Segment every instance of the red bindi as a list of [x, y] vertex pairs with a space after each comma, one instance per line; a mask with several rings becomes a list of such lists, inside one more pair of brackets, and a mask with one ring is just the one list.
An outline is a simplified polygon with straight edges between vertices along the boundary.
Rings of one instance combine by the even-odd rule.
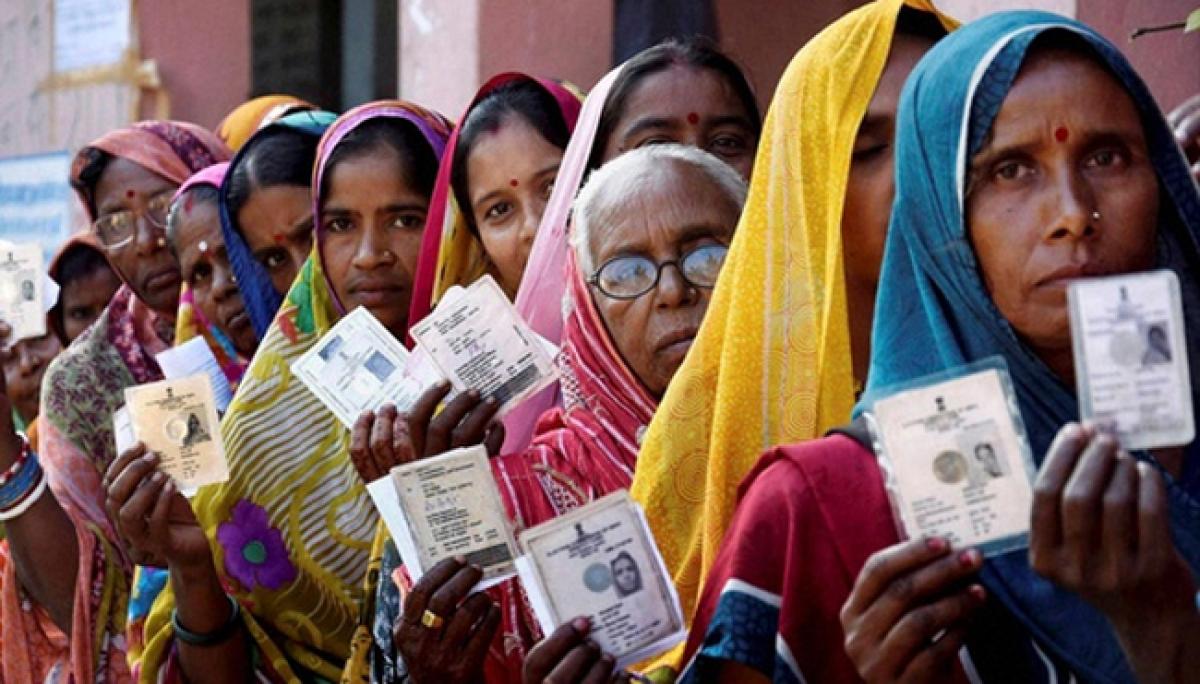
[[515, 188], [519, 186], [519, 181], [516, 179], [512, 179], [509, 181], [509, 185], [514, 188]]
[[272, 237], [275, 243], [280, 244], [284, 243], [284, 235], [278, 233], [274, 233]]
[[190, 214], [193, 208], [194, 204], [194, 195], [189, 193], [185, 200], [184, 205], [185, 214], [186, 213]]
[[125, 191], [125, 196], [127, 199], [131, 199], [135, 197], [135, 193], [133, 189], [129, 189]]
[[1063, 143], [1067, 141], [1069, 137], [1069, 131], [1064, 127], [1057, 127], [1054, 132], [1054, 137], [1058, 142]]
[[692, 112], [687, 115], [687, 120], [690, 124], [695, 125], [699, 123], [700, 118], [698, 114], [694, 112]]

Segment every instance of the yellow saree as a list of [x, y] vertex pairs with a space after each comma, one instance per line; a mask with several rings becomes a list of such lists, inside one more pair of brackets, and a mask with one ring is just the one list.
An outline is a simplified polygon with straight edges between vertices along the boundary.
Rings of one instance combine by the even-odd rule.
[[[690, 620], [736, 504], [736, 488], [764, 450], [773, 445], [811, 439], [848, 420], [855, 398], [843, 265], [841, 219], [854, 139], [888, 56], [897, 17], [902, 6], [935, 12], [930, 0], [879, 0], [845, 15], [800, 49], [783, 75], [767, 115], [757, 155], [747, 203], [701, 331], [683, 366], [679, 369], [646, 433], [632, 487], [633, 496], [643, 505]], [[654, 664], [678, 667], [679, 648]]]

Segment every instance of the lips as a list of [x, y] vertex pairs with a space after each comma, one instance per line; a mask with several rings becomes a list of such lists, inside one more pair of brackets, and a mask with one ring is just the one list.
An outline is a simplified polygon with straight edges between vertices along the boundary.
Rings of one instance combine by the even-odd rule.
[[251, 323], [244, 309], [239, 309], [224, 317], [224, 325], [228, 331], [233, 331], [243, 329]]
[[661, 337], [656, 344], [655, 348], [658, 353], [672, 353], [685, 352], [689, 349], [697, 334], [697, 328], [689, 326], [675, 330]]
[[1077, 262], [1068, 264], [1055, 269], [1037, 281], [1037, 287], [1066, 287], [1069, 282], [1077, 279], [1105, 275], [1104, 270], [1098, 265], [1092, 262]]
[[156, 291], [176, 287], [180, 284], [181, 280], [178, 269], [173, 266], [165, 267], [147, 276], [144, 281], [144, 286], [147, 291]]
[[348, 292], [355, 302], [369, 308], [380, 307], [395, 303], [397, 298], [405, 296], [407, 288], [400, 284], [390, 281], [370, 280], [353, 283]]

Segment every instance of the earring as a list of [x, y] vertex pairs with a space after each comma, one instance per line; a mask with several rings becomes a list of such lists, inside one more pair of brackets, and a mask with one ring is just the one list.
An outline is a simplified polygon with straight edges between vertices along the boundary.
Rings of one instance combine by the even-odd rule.
[[1094, 222], [1098, 222], [1101, 218], [1101, 214], [1098, 210], [1094, 210], [1091, 214], [1091, 218]]

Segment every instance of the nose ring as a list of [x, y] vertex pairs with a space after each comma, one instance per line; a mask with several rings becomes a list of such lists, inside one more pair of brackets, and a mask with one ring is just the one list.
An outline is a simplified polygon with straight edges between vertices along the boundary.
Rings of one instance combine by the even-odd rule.
[[157, 246], [161, 248], [166, 246], [166, 238], [161, 236], [156, 239]]
[[1094, 210], [1091, 214], [1091, 218], [1094, 222], [1098, 222], [1101, 218], [1101, 214], [1098, 210]]

